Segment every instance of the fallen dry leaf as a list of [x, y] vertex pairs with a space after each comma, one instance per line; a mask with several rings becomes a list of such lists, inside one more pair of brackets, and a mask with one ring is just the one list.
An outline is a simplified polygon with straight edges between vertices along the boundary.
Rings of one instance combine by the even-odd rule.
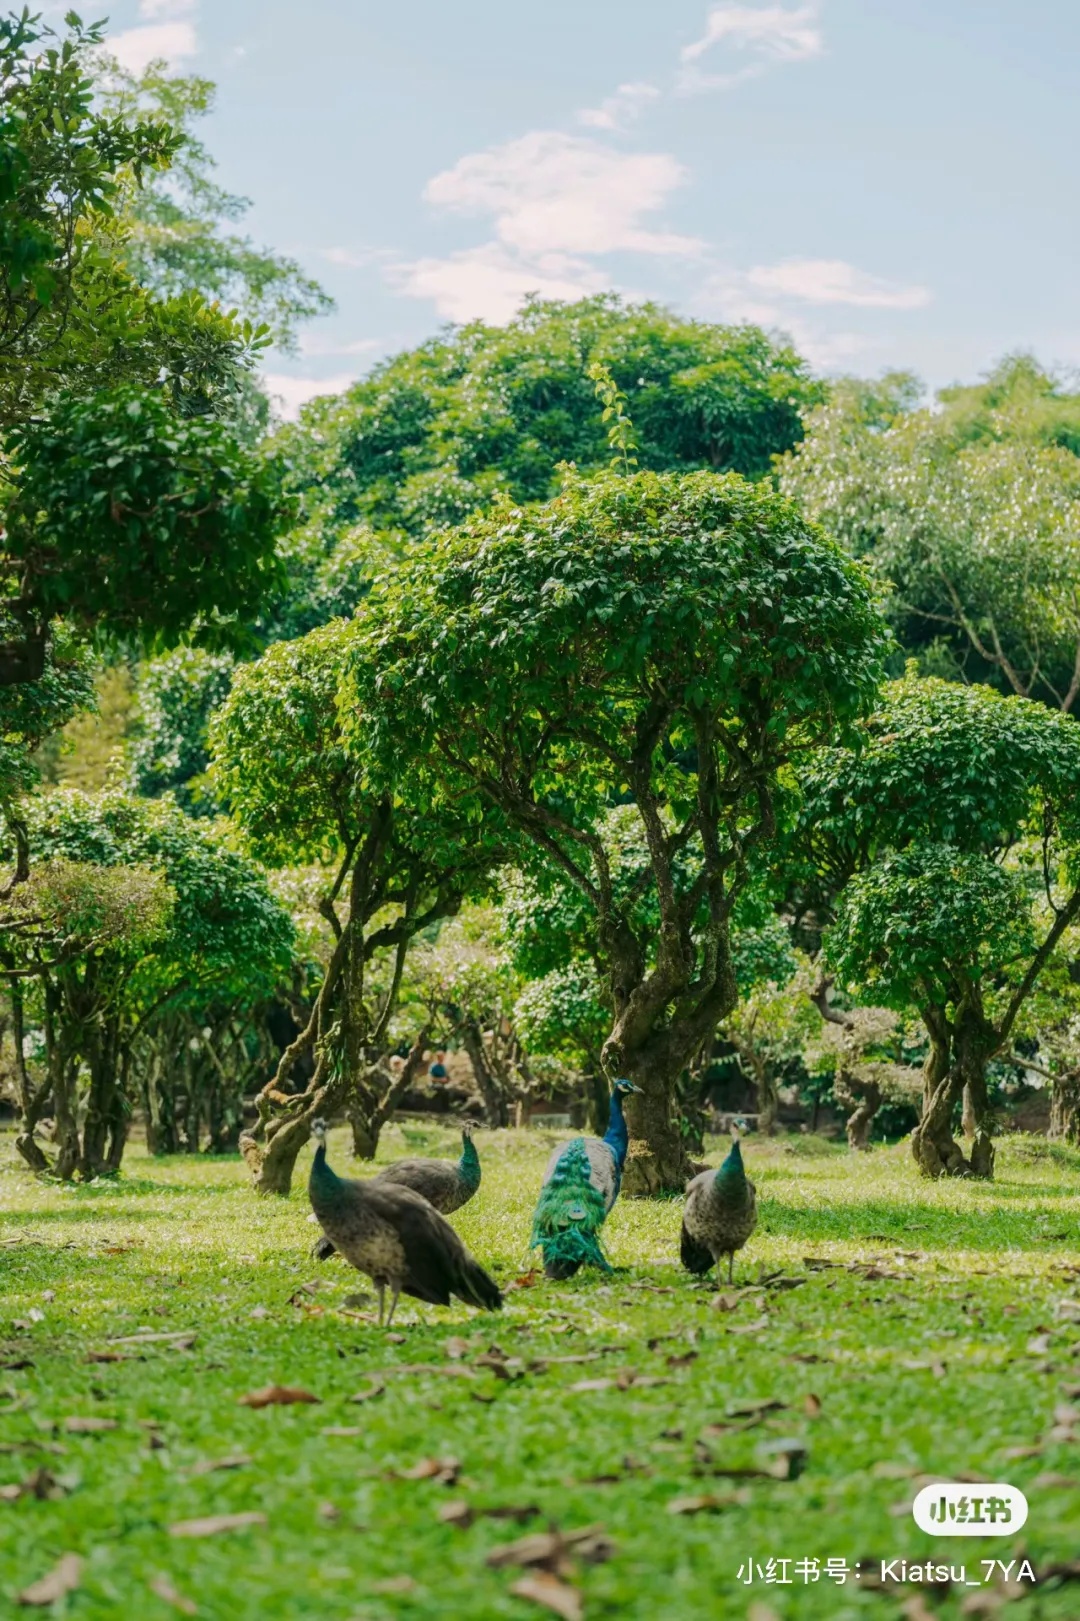
[[769, 1326], [769, 1319], [767, 1315], [763, 1315], [747, 1324], [731, 1324], [728, 1328], [729, 1333], [744, 1335], [758, 1334]]
[[6, 1485], [0, 1489], [0, 1501], [16, 1501], [24, 1497], [32, 1497], [40, 1501], [57, 1501], [69, 1494], [78, 1483], [78, 1476], [56, 1476], [43, 1466], [35, 1470], [23, 1481]]
[[522, 1523], [528, 1519], [537, 1517], [541, 1511], [537, 1504], [526, 1504], [524, 1505], [499, 1505], [487, 1508], [481, 1511], [484, 1517], [498, 1520], [502, 1519]]
[[735, 1310], [738, 1306], [742, 1297], [734, 1292], [722, 1292], [715, 1295], [710, 1299], [709, 1304], [711, 1309], [727, 1312]]
[[372, 1591], [385, 1594], [403, 1594], [415, 1591], [418, 1585], [414, 1578], [406, 1574], [383, 1579], [372, 1583]]
[[272, 1384], [238, 1398], [239, 1404], [256, 1409], [279, 1405], [308, 1404], [319, 1404], [322, 1399], [304, 1389]]
[[365, 1390], [359, 1391], [349, 1399], [354, 1404], [363, 1403], [381, 1396], [385, 1390], [385, 1385], [382, 1379], [376, 1377], [369, 1380], [369, 1387]]
[[593, 1525], [573, 1532], [551, 1531], [531, 1534], [491, 1550], [486, 1557], [486, 1563], [493, 1568], [503, 1568], [510, 1565], [529, 1566], [557, 1566], [571, 1553], [592, 1562], [602, 1562], [612, 1556], [614, 1548], [600, 1526]]
[[113, 1419], [93, 1417], [72, 1416], [64, 1419], [64, 1428], [66, 1432], [73, 1434], [96, 1434], [114, 1430], [118, 1428], [118, 1421]]
[[333, 1503], [329, 1501], [319, 1503], [317, 1511], [319, 1517], [324, 1523], [333, 1524], [341, 1519], [341, 1510]]
[[1060, 1473], [1052, 1472], [1046, 1472], [1037, 1476], [1032, 1483], [1034, 1488], [1048, 1490], [1062, 1489], [1066, 1490], [1080, 1488], [1080, 1480]]
[[467, 1529], [474, 1522], [474, 1514], [472, 1509], [466, 1501], [457, 1499], [448, 1503], [440, 1505], [437, 1510], [437, 1517], [440, 1522], [451, 1525], [460, 1529]]
[[754, 1601], [747, 1612], [746, 1621], [779, 1621], [777, 1614], [770, 1606]]
[[252, 1458], [246, 1454], [235, 1454], [216, 1459], [206, 1459], [200, 1460], [191, 1466], [189, 1473], [193, 1476], [197, 1476], [215, 1472], [232, 1470], [244, 1467], [252, 1463]]
[[456, 1361], [467, 1355], [470, 1349], [469, 1341], [459, 1336], [452, 1336], [444, 1342], [444, 1351], [447, 1357]]
[[928, 1606], [921, 1594], [916, 1594], [902, 1604], [900, 1612], [905, 1621], [937, 1621], [935, 1614]]
[[962, 1616], [995, 1617], [1007, 1601], [1004, 1594], [990, 1590], [970, 1594], [962, 1603], [960, 1612]]
[[169, 1535], [175, 1538], [199, 1538], [266, 1525], [267, 1517], [263, 1512], [250, 1511], [230, 1514], [223, 1514], [174, 1523], [168, 1527]]
[[503, 1286], [503, 1292], [534, 1287], [539, 1281], [541, 1274], [539, 1269], [534, 1268], [513, 1279]]
[[326, 1437], [344, 1438], [349, 1437], [358, 1437], [366, 1433], [361, 1426], [329, 1426], [322, 1429], [321, 1434]]
[[404, 1344], [406, 1341], [406, 1336], [395, 1331], [385, 1333], [383, 1338], [386, 1343], [395, 1344]]
[[410, 1469], [397, 1473], [396, 1478], [411, 1480], [430, 1480], [438, 1484], [447, 1485], [455, 1484], [461, 1470], [461, 1461], [453, 1457], [438, 1458], [430, 1457], [422, 1459]]
[[548, 1609], [566, 1621], [582, 1621], [584, 1614], [582, 1598], [578, 1590], [549, 1572], [539, 1571], [511, 1583], [510, 1592], [516, 1596]]
[[668, 1355], [665, 1359], [666, 1365], [672, 1368], [678, 1368], [690, 1366], [701, 1354], [694, 1349], [683, 1353]]
[[1035, 1356], [1046, 1355], [1050, 1349], [1050, 1334], [1043, 1333], [1033, 1337], [1027, 1342], [1026, 1349], [1027, 1354]]
[[724, 1495], [704, 1494], [678, 1497], [669, 1501], [667, 1505], [667, 1513], [676, 1516], [718, 1512], [731, 1505], [745, 1502], [745, 1495], [738, 1493], [729, 1493]]
[[610, 1378], [583, 1379], [566, 1387], [570, 1393], [587, 1393], [598, 1392], [614, 1388], [615, 1381]]
[[814, 1418], [820, 1416], [822, 1409], [822, 1403], [819, 1397], [811, 1391], [805, 1396], [803, 1404], [804, 1410], [807, 1416]]
[[193, 1617], [198, 1614], [197, 1606], [192, 1600], [179, 1592], [168, 1577], [162, 1574], [154, 1577], [149, 1584], [151, 1591], [163, 1601], [182, 1614]]
[[70, 1553], [63, 1556], [52, 1570], [18, 1594], [18, 1603], [25, 1606], [43, 1606], [51, 1605], [78, 1588], [81, 1578], [83, 1562], [79, 1556]]
[[776, 1399], [762, 1399], [741, 1404], [737, 1406], [729, 1406], [726, 1410], [728, 1416], [734, 1418], [757, 1416], [770, 1412], [783, 1410], [787, 1408], [789, 1404]]

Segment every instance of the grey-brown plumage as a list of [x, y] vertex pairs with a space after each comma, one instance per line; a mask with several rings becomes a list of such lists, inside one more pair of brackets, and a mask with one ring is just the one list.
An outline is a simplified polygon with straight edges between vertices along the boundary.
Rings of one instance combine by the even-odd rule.
[[311, 1127], [317, 1143], [309, 1180], [309, 1195], [314, 1213], [327, 1239], [355, 1268], [371, 1277], [378, 1293], [380, 1326], [383, 1320], [386, 1289], [392, 1293], [386, 1327], [390, 1327], [400, 1292], [433, 1304], [449, 1305], [453, 1296], [482, 1309], [499, 1310], [503, 1300], [497, 1284], [475, 1260], [451, 1226], [425, 1199], [409, 1188], [378, 1180], [352, 1181], [339, 1178], [326, 1162], [326, 1125], [316, 1120]]
[[708, 1170], [695, 1177], [687, 1186], [680, 1249], [682, 1263], [691, 1273], [704, 1274], [726, 1254], [728, 1260], [728, 1282], [732, 1282], [734, 1253], [746, 1244], [757, 1224], [756, 1189], [746, 1175], [738, 1136], [734, 1131], [731, 1150], [717, 1171]]
[[462, 1126], [462, 1155], [454, 1162], [431, 1158], [408, 1158], [397, 1162], [378, 1174], [375, 1181], [408, 1187], [425, 1198], [442, 1214], [448, 1214], [463, 1206], [478, 1191], [481, 1180], [481, 1166], [473, 1140], [474, 1124], [466, 1121]]
[[[473, 1140], [474, 1122], [465, 1122], [462, 1126], [462, 1153], [457, 1161], [415, 1157], [399, 1161], [379, 1173], [372, 1181], [379, 1184], [392, 1184], [410, 1188], [423, 1197], [439, 1212], [446, 1215], [462, 1207], [478, 1190], [481, 1180], [481, 1165]], [[322, 1262], [337, 1252], [333, 1243], [324, 1236], [313, 1245], [312, 1256]]]

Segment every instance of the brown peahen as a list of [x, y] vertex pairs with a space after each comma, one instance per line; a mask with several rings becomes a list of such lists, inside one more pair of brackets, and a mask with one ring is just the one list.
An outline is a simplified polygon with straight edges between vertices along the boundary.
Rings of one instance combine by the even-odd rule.
[[[460, 1158], [455, 1162], [419, 1157], [408, 1158], [391, 1165], [372, 1179], [375, 1183], [405, 1186], [424, 1197], [436, 1210], [445, 1215], [462, 1207], [478, 1191], [481, 1180], [481, 1164], [473, 1140], [475, 1124], [467, 1120], [461, 1128], [463, 1146]], [[335, 1246], [323, 1236], [313, 1246], [311, 1255], [320, 1262], [335, 1254]]]
[[425, 1199], [409, 1188], [378, 1180], [355, 1181], [339, 1178], [326, 1161], [326, 1123], [317, 1119], [311, 1126], [317, 1145], [309, 1179], [309, 1195], [315, 1215], [327, 1238], [349, 1263], [372, 1278], [378, 1294], [380, 1327], [383, 1322], [386, 1289], [392, 1293], [386, 1328], [391, 1324], [401, 1292], [431, 1304], [450, 1305], [451, 1296], [488, 1311], [502, 1308], [502, 1295], [496, 1283], [473, 1257], [452, 1227]]
[[692, 1274], [704, 1274], [726, 1254], [728, 1260], [728, 1283], [732, 1281], [734, 1253], [745, 1245], [755, 1228], [757, 1219], [755, 1186], [746, 1176], [738, 1132], [733, 1127], [731, 1149], [719, 1169], [702, 1172], [687, 1184], [680, 1246], [682, 1263]]

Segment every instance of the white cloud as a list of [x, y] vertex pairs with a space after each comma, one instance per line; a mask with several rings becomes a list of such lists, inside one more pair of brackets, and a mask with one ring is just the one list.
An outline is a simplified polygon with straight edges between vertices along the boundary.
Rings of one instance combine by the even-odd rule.
[[433, 300], [438, 315], [458, 323], [479, 318], [499, 325], [510, 320], [530, 292], [551, 299], [574, 300], [610, 286], [610, 279], [581, 260], [562, 255], [541, 255], [528, 261], [496, 243], [489, 243], [441, 258], [426, 258], [397, 265], [388, 274], [397, 290], [408, 296]]
[[140, 16], [148, 19], [165, 18], [175, 18], [192, 14], [197, 10], [198, 0], [139, 0], [138, 12]]
[[550, 298], [574, 299], [612, 285], [610, 276], [591, 261], [614, 252], [697, 258], [703, 246], [697, 239], [650, 228], [645, 222], [686, 179], [682, 166], [668, 154], [617, 152], [593, 138], [539, 130], [518, 139], [465, 157], [429, 181], [423, 196], [436, 207], [460, 214], [490, 216], [493, 234], [486, 242], [445, 256], [398, 262], [386, 268], [387, 279], [406, 296], [433, 300], [439, 313], [453, 320], [486, 319], [497, 323], [509, 320], [529, 291]]
[[381, 339], [365, 338], [342, 343], [331, 338], [312, 337], [308, 334], [300, 338], [299, 348], [302, 354], [309, 356], [356, 356], [372, 353], [384, 347]]
[[196, 32], [192, 23], [183, 21], [167, 21], [130, 29], [108, 38], [105, 43], [110, 54], [132, 73], [140, 74], [152, 60], [165, 59], [171, 66], [196, 55], [199, 49]]
[[[682, 50], [681, 57], [685, 66], [678, 87], [687, 93], [716, 88], [727, 88], [745, 79], [759, 75], [772, 65], [810, 60], [823, 54], [824, 42], [818, 19], [818, 7], [814, 3], [790, 10], [778, 5], [761, 8], [727, 4], [713, 7], [708, 15], [704, 35]], [[701, 57], [718, 47], [725, 48], [732, 65], [724, 71], [707, 73], [697, 65]]]
[[261, 381], [267, 393], [278, 408], [278, 413], [284, 420], [295, 420], [301, 407], [309, 401], [319, 396], [340, 394], [357, 380], [358, 372], [345, 372], [321, 378], [268, 372], [261, 375]]
[[549, 131], [536, 131], [510, 142], [464, 158], [429, 181], [423, 196], [437, 206], [463, 214], [488, 214], [494, 217], [496, 236], [508, 249], [527, 256], [547, 253], [594, 254], [627, 251], [655, 254], [695, 253], [701, 245], [692, 238], [643, 228], [640, 218], [653, 212], [687, 179], [684, 167], [668, 154], [620, 153], [593, 139]]
[[914, 309], [923, 307], [931, 301], [930, 289], [917, 285], [906, 285], [867, 273], [842, 260], [792, 259], [777, 264], [752, 267], [745, 275], [745, 281], [755, 290], [819, 305], [836, 304], [867, 308], [890, 309]]
[[340, 267], [357, 269], [366, 268], [376, 263], [392, 260], [394, 256], [392, 250], [381, 248], [371, 248], [351, 249], [340, 246], [335, 246], [321, 250], [322, 257], [328, 262]]
[[609, 130], [622, 130], [639, 115], [650, 102], [659, 97], [660, 92], [654, 85], [642, 82], [620, 84], [614, 94], [606, 98], [598, 107], [583, 109], [577, 115], [580, 123], [590, 127]]

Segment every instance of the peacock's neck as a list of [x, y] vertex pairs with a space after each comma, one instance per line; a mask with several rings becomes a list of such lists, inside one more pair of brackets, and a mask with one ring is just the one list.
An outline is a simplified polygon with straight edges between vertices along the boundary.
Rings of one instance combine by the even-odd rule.
[[467, 1186], [475, 1186], [479, 1184], [481, 1175], [480, 1163], [477, 1151], [471, 1139], [465, 1137], [459, 1165], [459, 1174]]
[[309, 1185], [319, 1189], [324, 1192], [329, 1192], [336, 1188], [340, 1181], [333, 1169], [327, 1164], [325, 1143], [321, 1142], [317, 1145], [313, 1159], [309, 1179]]
[[618, 1167], [621, 1173], [627, 1155], [628, 1147], [628, 1130], [624, 1114], [621, 1094], [617, 1090], [612, 1093], [610, 1108], [609, 1124], [603, 1140], [613, 1152]]
[[739, 1143], [736, 1141], [715, 1174], [715, 1186], [718, 1192], [725, 1200], [738, 1201], [746, 1195], [747, 1182]]

